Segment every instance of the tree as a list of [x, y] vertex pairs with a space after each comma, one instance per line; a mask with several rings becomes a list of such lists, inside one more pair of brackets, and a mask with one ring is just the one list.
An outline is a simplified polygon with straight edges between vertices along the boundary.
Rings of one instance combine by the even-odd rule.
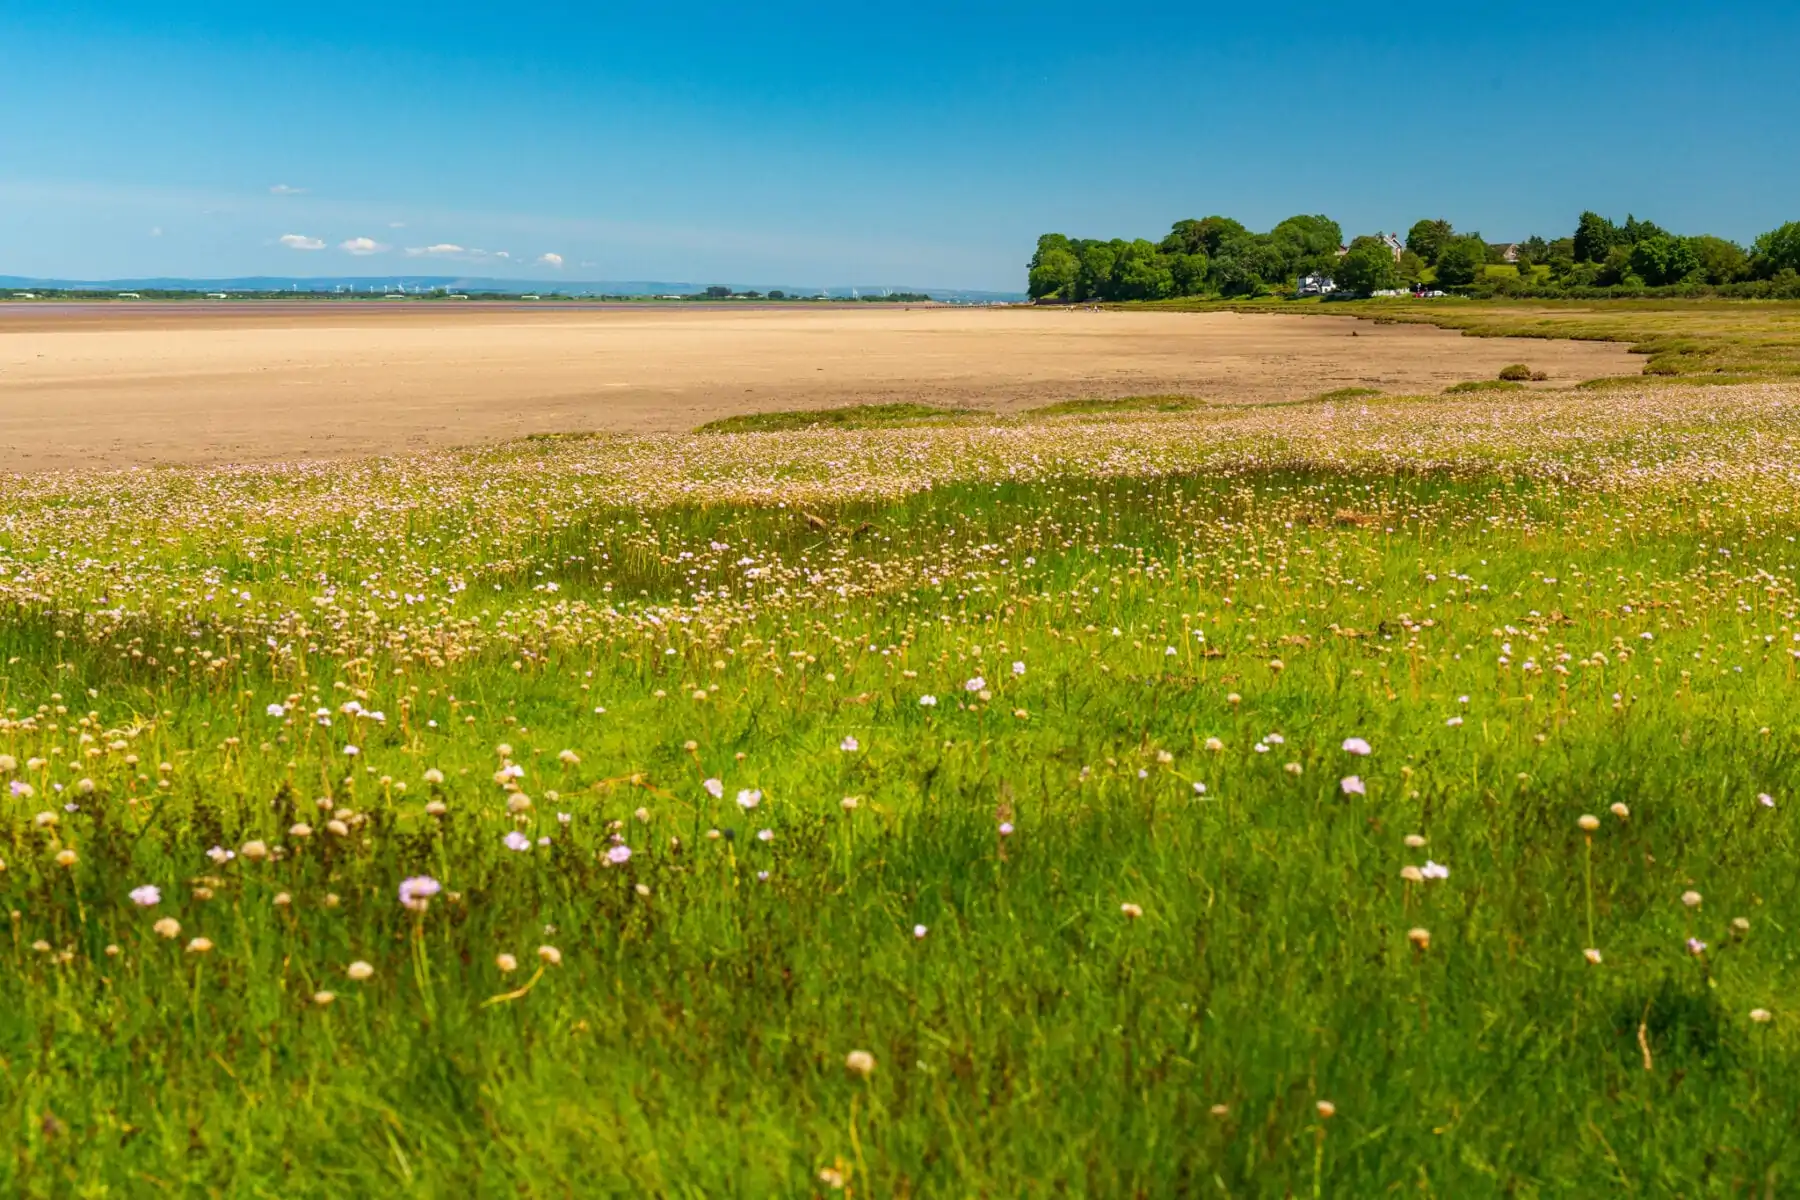
[[1194, 219], [1182, 219], [1172, 225], [1170, 232], [1159, 244], [1159, 248], [1163, 253], [1171, 255], [1201, 253], [1205, 253], [1206, 249], [1201, 233], [1201, 222]]
[[1439, 250], [1436, 279], [1439, 284], [1456, 287], [1472, 285], [1484, 273], [1487, 259], [1486, 244], [1477, 237], [1455, 237], [1448, 242]]
[[1070, 240], [1062, 234], [1047, 234], [1040, 237], [1036, 251], [1028, 267], [1028, 288], [1031, 299], [1058, 298], [1069, 301], [1076, 299], [1075, 288], [1080, 275], [1080, 262]]
[[1390, 248], [1379, 237], [1359, 236], [1351, 243], [1345, 256], [1336, 263], [1334, 270], [1334, 281], [1340, 289], [1365, 294], [1398, 287], [1400, 282], [1400, 271]]
[[1757, 278], [1770, 279], [1785, 270], [1800, 271], [1800, 222], [1791, 222], [1760, 236], [1754, 244], [1752, 254], [1752, 269]]
[[1598, 270], [1595, 282], [1601, 286], [1612, 286], [1642, 284], [1642, 278], [1634, 275], [1631, 266], [1632, 247], [1617, 243], [1608, 250], [1602, 262], [1598, 263]]
[[707, 287], [704, 294], [707, 298], [714, 299], [719, 299], [728, 298], [733, 294], [729, 287], [716, 285]]
[[1641, 278], [1648, 286], [1666, 286], [1678, 283], [1700, 271], [1700, 263], [1688, 239], [1659, 234], [1633, 244], [1629, 254], [1629, 272]]
[[787, 299], [785, 291], [778, 289], [773, 289], [767, 293], [767, 298], [771, 300], [783, 300]]
[[1686, 239], [1698, 263], [1701, 275], [1708, 284], [1720, 285], [1734, 282], [1744, 277], [1748, 270], [1748, 257], [1743, 249], [1733, 242], [1712, 235], [1703, 235]]
[[1219, 250], [1211, 259], [1211, 276], [1214, 289], [1225, 296], [1247, 296], [1259, 294], [1266, 284], [1282, 278], [1286, 266], [1282, 255], [1267, 236], [1247, 233], [1231, 236], [1220, 244]]
[[1238, 221], [1228, 217], [1213, 215], [1194, 223], [1194, 235], [1198, 248], [1211, 257], [1217, 257], [1221, 248], [1226, 242], [1249, 235], [1248, 229]]
[[1100, 299], [1107, 300], [1113, 299], [1113, 276], [1121, 242], [1113, 243], [1086, 241], [1079, 244], [1080, 266], [1075, 299], [1082, 300]]
[[1144, 239], [1139, 239], [1127, 245], [1118, 256], [1114, 270], [1114, 298], [1131, 300], [1160, 299], [1173, 294], [1174, 280], [1167, 259], [1159, 253], [1155, 245]]
[[1436, 265], [1440, 251], [1455, 235], [1450, 222], [1442, 219], [1417, 221], [1411, 228], [1406, 239], [1406, 248], [1416, 255], [1428, 265]]
[[1342, 231], [1337, 223], [1322, 215], [1302, 215], [1288, 218], [1276, 226], [1267, 237], [1267, 242], [1277, 258], [1271, 273], [1262, 275], [1265, 280], [1289, 279], [1303, 274], [1332, 272], [1336, 263], [1336, 253], [1342, 242]]
[[1398, 262], [1398, 271], [1403, 281], [1413, 283], [1420, 280], [1426, 265], [1424, 261], [1417, 253], [1409, 249], [1403, 251]]
[[1573, 257], [1576, 262], [1603, 262], [1611, 248], [1618, 243], [1620, 232], [1612, 221], [1591, 211], [1581, 213], [1573, 240]]
[[1627, 222], [1619, 229], [1619, 242], [1631, 246], [1659, 237], [1668, 237], [1667, 232], [1651, 222], [1638, 222], [1634, 215], [1628, 214]]
[[1203, 252], [1190, 253], [1175, 253], [1167, 256], [1174, 287], [1174, 294], [1178, 296], [1202, 295], [1206, 290], [1210, 264], [1210, 258]]

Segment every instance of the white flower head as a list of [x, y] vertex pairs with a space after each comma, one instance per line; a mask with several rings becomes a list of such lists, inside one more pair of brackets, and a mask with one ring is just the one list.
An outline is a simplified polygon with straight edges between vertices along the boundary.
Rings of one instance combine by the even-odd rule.
[[414, 912], [424, 912], [428, 907], [430, 898], [441, 892], [441, 884], [430, 876], [418, 876], [404, 879], [398, 889], [399, 899], [403, 906]]

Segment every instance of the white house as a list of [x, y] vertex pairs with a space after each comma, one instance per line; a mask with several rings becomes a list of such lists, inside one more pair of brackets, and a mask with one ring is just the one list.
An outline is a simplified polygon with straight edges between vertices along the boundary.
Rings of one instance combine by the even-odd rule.
[[1297, 282], [1296, 296], [1321, 296], [1337, 291], [1337, 286], [1331, 277], [1315, 273], [1301, 277]]

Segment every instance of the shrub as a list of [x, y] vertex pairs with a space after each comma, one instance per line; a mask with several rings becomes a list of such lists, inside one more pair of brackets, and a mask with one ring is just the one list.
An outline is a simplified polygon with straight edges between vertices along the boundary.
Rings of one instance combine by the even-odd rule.
[[1528, 381], [1535, 377], [1529, 365], [1515, 363], [1504, 367], [1499, 373], [1498, 378], [1503, 381]]

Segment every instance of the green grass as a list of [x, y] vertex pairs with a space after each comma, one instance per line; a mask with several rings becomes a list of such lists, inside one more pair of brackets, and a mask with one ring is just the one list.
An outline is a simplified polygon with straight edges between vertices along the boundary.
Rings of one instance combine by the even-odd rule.
[[1287, 312], [1302, 315], [1361, 316], [1378, 321], [1423, 324], [1460, 331], [1470, 336], [1627, 342], [1633, 353], [1645, 356], [1644, 374], [1676, 376], [1688, 381], [1720, 376], [1784, 380], [1800, 377], [1800, 302], [1712, 300], [1416, 300], [1401, 298], [1312, 304], [1267, 300], [1246, 302], [1183, 300], [1154, 302], [1141, 307], [1191, 311]]
[[[1, 1189], [6, 1195], [813, 1195], [845, 1177], [855, 1196], [1786, 1195], [1800, 1178], [1795, 848], [1800, 779], [1797, 422], [1793, 390], [1644, 387], [1573, 394], [1526, 391], [1409, 404], [1204, 410], [1156, 421], [855, 429], [801, 438], [562, 439], [371, 463], [10, 478], [0, 501], [0, 906], [12, 916], [0, 981]], [[398, 903], [402, 879], [441, 882], [424, 912]]]
[[700, 427], [698, 433], [724, 433], [778, 432], [818, 428], [863, 429], [948, 423], [982, 418], [985, 414], [959, 409], [908, 402], [853, 405], [833, 408], [746, 414], [715, 420]]
[[1379, 389], [1353, 386], [1336, 389], [1322, 393], [1312, 398], [1312, 402], [1324, 403], [1345, 401], [1353, 399], [1373, 397], [1383, 394]]
[[1116, 398], [1086, 398], [1057, 402], [1024, 410], [1027, 416], [1095, 415], [1123, 414], [1142, 412], [1161, 413], [1182, 412], [1201, 406], [1204, 402], [1193, 396], [1165, 394]]
[[1477, 380], [1460, 382], [1444, 389], [1444, 394], [1453, 395], [1471, 393], [1500, 392], [1524, 390], [1525, 384], [1510, 380], [1493, 379], [1495, 380]]

